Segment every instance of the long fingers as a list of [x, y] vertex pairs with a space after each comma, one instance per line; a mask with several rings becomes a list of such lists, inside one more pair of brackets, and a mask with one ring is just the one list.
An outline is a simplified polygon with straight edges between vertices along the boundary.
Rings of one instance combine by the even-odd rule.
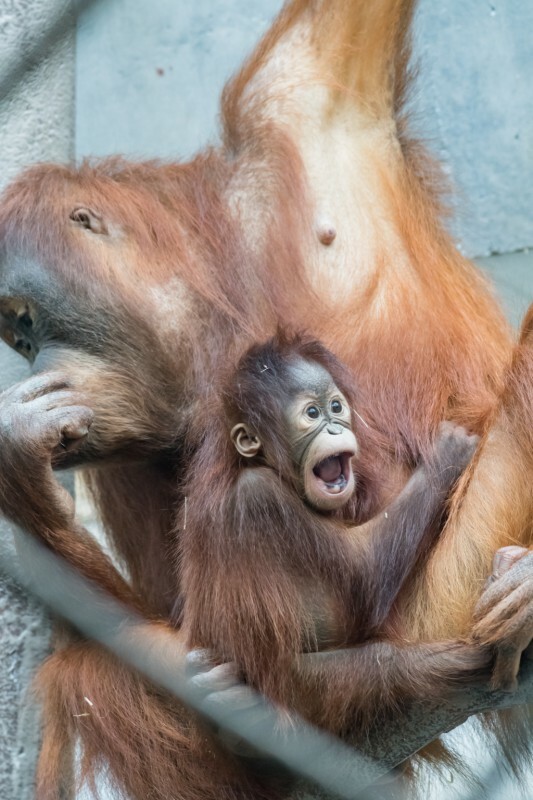
[[[520, 587], [524, 582], [533, 580], [533, 553], [529, 551], [525, 555], [512, 563], [511, 567], [487, 586], [483, 592], [476, 606], [474, 613], [474, 620], [477, 621], [486, 615], [498, 602], [503, 601], [515, 589]], [[500, 561], [500, 565], [504, 562]]]
[[56, 371], [54, 372], [40, 373], [32, 376], [6, 390], [2, 395], [12, 402], [26, 403], [42, 395], [63, 389], [68, 389], [70, 385], [70, 381], [64, 373]]
[[493, 565], [493, 572], [476, 607], [474, 616], [475, 624], [472, 633], [473, 639], [483, 644], [493, 645], [495, 652], [495, 660], [491, 684], [492, 688], [512, 692], [517, 686], [517, 680], [522, 654], [528, 650], [532, 650], [531, 643], [533, 636], [533, 554], [524, 548], [516, 546], [501, 548], [495, 555]]

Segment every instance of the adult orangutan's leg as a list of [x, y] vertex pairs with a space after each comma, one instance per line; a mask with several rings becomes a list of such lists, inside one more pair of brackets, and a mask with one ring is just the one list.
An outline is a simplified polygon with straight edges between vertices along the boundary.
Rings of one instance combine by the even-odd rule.
[[[449, 522], [407, 609], [409, 632], [429, 638], [450, 636], [469, 632], [473, 609], [489, 575], [495, 551], [502, 546], [515, 545], [530, 546], [533, 541], [533, 305], [527, 313], [509, 371], [506, 386], [495, 415], [475, 460], [455, 495]], [[515, 564], [498, 582], [501, 592], [494, 587], [484, 600], [483, 615], [489, 614], [491, 602], [499, 619], [503, 623], [503, 602], [506, 591], [511, 593], [508, 599], [510, 613], [516, 614], [515, 604], [530, 608], [533, 601], [533, 559], [526, 558]], [[478, 623], [478, 635], [484, 639], [491, 636]], [[420, 592], [423, 581], [426, 589]], [[529, 613], [524, 610], [524, 621]]]

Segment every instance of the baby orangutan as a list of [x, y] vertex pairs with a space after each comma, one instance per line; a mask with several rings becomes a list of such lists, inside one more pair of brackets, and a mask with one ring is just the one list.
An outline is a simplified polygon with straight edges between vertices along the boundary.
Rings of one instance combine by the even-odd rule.
[[477, 439], [458, 427], [442, 423], [431, 459], [417, 468], [399, 496], [382, 512], [364, 524], [356, 525], [358, 495], [373, 491], [369, 428], [354, 425], [354, 392], [340, 363], [318, 342], [278, 337], [247, 351], [221, 393], [219, 412], [209, 411], [203, 443], [193, 462], [187, 489], [187, 519], [180, 534], [184, 603], [183, 618], [190, 648], [208, 648], [218, 662], [236, 662], [247, 683], [277, 702], [335, 733], [364, 735], [365, 726], [380, 713], [415, 699], [441, 695], [489, 672], [489, 650], [458, 641], [423, 644], [406, 642], [394, 614], [394, 602], [412, 578], [415, 564], [427, 553], [441, 526], [447, 496], [473, 454]]

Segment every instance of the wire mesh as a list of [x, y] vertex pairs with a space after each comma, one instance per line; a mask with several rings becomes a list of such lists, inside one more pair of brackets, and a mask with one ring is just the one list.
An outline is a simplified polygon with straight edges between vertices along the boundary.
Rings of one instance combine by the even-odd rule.
[[[392, 769], [460, 719], [484, 709], [517, 705], [533, 700], [533, 664], [524, 664], [519, 690], [512, 696], [473, 688], [466, 705], [418, 709], [400, 718], [385, 731], [378, 732], [363, 753], [300, 720], [281, 734], [276, 708], [257, 693], [253, 709], [237, 711], [211, 701], [209, 695], [184, 678], [184, 670], [170, 664], [151, 639], [142, 636], [148, 622], [135, 616], [77, 574], [57, 557], [22, 531], [17, 531], [24, 569], [0, 549], [0, 570], [12, 577], [87, 636], [96, 640], [190, 707], [221, 727], [241, 738], [300, 777], [315, 798], [317, 789], [339, 798], [360, 798], [376, 800], [388, 795], [388, 788], [374, 784]], [[0, 73], [0, 100], [4, 99], [29, 71], [39, 64], [64, 36], [78, 13], [103, 0], [78, 0], [56, 6], [45, 28]], [[462, 800], [497, 797], [504, 778], [497, 764], [490, 764], [468, 796], [463, 795]], [[450, 788], [449, 796], [457, 797]]]

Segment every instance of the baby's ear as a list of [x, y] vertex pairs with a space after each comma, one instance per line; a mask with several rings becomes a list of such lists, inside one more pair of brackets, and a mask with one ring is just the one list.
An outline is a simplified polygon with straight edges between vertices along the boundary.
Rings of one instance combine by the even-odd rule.
[[257, 436], [252, 433], [244, 423], [239, 423], [231, 429], [231, 438], [238, 453], [242, 456], [247, 458], [251, 458], [257, 455], [261, 448], [261, 443]]

